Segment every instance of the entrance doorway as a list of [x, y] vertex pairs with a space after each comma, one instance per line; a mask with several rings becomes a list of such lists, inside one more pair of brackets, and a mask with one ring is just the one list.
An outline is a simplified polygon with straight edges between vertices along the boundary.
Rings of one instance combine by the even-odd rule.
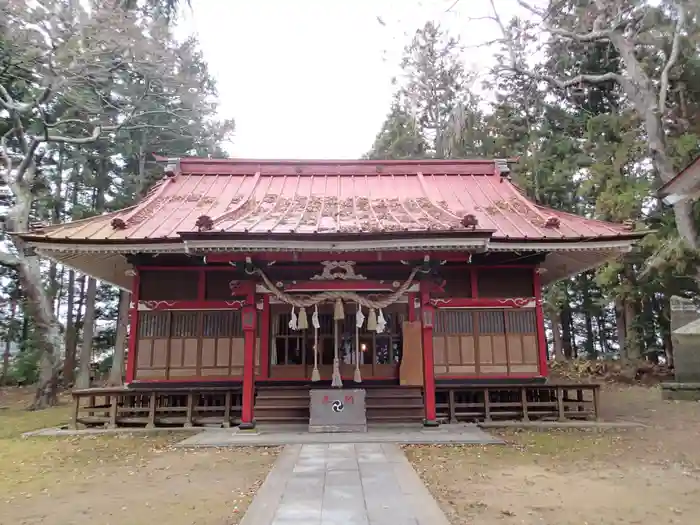
[[[288, 325], [291, 318], [290, 308], [285, 305], [271, 305], [270, 348], [270, 377], [278, 379], [310, 379], [314, 362], [314, 331], [311, 325], [311, 310], [307, 309], [307, 316], [310, 327], [305, 330], [291, 330]], [[358, 332], [360, 368], [363, 379], [398, 379], [398, 367], [401, 361], [403, 340], [402, 324], [407, 318], [407, 304], [395, 304], [383, 310], [384, 316], [387, 322], [385, 331], [381, 333], [367, 330], [365, 322]], [[342, 377], [349, 380], [353, 378], [356, 361], [356, 353], [355, 312], [347, 311], [355, 307], [351, 304], [345, 304], [345, 319], [337, 321], [333, 319], [333, 304], [319, 305], [318, 362], [322, 380], [331, 380], [335, 345], [337, 341]], [[366, 308], [363, 312], [368, 315]]]

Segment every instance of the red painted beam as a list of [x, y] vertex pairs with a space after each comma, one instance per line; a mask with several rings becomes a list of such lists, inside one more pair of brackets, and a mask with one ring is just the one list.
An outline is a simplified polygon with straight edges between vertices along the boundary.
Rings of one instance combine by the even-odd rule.
[[161, 384], [176, 383], [214, 383], [229, 382], [238, 383], [242, 382], [242, 378], [239, 376], [215, 377], [209, 376], [188, 376], [186, 377], [176, 377], [165, 379], [147, 379], [134, 381], [134, 384], [141, 385], [146, 385], [154, 383]]
[[[433, 329], [432, 325], [435, 321], [433, 308], [430, 304], [429, 290], [427, 281], [423, 280], [420, 284], [422, 335], [422, 339], [424, 382], [425, 426], [435, 426], [438, 424], [436, 418], [436, 399], [434, 369], [433, 340]], [[432, 315], [432, 322], [430, 326], [426, 325], [426, 315]]]
[[233, 298], [229, 300], [217, 301], [198, 300], [186, 301], [181, 300], [171, 301], [162, 300], [158, 301], [154, 300], [150, 301], [139, 301], [139, 304], [144, 306], [149, 310], [195, 310], [218, 309], [226, 309], [239, 310], [246, 304], [246, 300], [242, 299], [235, 299]]
[[138, 267], [141, 271], [186, 271], [199, 272], [203, 270], [208, 272], [211, 271], [237, 271], [233, 266], [184, 266], [175, 265], [169, 266], [142, 265]]
[[533, 269], [533, 276], [534, 290], [536, 301], [536, 321], [539, 363], [539, 372], [541, 376], [546, 377], [548, 374], [547, 346], [544, 323], [544, 319], [542, 303], [542, 291], [540, 275], [536, 269]]
[[513, 297], [511, 298], [436, 298], [429, 299], [429, 303], [436, 308], [485, 308], [514, 309], [527, 307], [532, 308], [536, 307], [537, 297]]
[[138, 270], [137, 270], [133, 279], [130, 301], [134, 306], [130, 308], [129, 323], [129, 331], [128, 354], [126, 368], [126, 384], [133, 382], [135, 377], [135, 369], [136, 363], [138, 320], [139, 315], [138, 308], [138, 302], [140, 283], [140, 278]]
[[[282, 289], [287, 292], [326, 290], [344, 291], [345, 290], [370, 291], [388, 291], [392, 292], [398, 288], [393, 286], [393, 281], [389, 282], [385, 281], [371, 280], [327, 281], [316, 280], [298, 281], [296, 283], [287, 285]], [[403, 281], [397, 280], [400, 286]]]

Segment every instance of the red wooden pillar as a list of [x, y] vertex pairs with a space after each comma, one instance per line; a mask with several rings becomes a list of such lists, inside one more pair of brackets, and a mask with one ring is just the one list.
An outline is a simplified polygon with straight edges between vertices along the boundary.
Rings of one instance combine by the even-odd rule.
[[242, 413], [240, 429], [251, 429], [255, 427], [254, 414], [255, 362], [256, 317], [255, 294], [254, 287], [247, 295], [247, 300], [242, 312], [242, 322], [244, 334], [244, 365], [242, 391]]
[[270, 311], [269, 294], [263, 294], [263, 306], [261, 323], [260, 346], [260, 372], [259, 377], [264, 378], [269, 378], [270, 350]]
[[140, 278], [138, 269], [135, 269], [135, 274], [132, 281], [131, 295], [130, 299], [131, 305], [129, 312], [129, 330], [128, 351], [126, 367], [126, 379], [125, 383], [128, 385], [134, 381], [136, 368], [136, 355], [137, 351], [139, 311], [138, 309], [139, 299]]
[[433, 329], [435, 313], [435, 309], [430, 303], [430, 298], [428, 285], [428, 281], [423, 280], [420, 284], [421, 316], [422, 330], [423, 365], [424, 377], [425, 426], [437, 426], [436, 413], [436, 397], [434, 373], [433, 338]]
[[539, 364], [539, 375], [545, 378], [548, 374], [547, 345], [545, 333], [542, 299], [542, 290], [539, 269], [534, 267], [533, 276], [534, 291], [536, 303], [535, 311], [536, 315], [536, 322], [538, 350]]

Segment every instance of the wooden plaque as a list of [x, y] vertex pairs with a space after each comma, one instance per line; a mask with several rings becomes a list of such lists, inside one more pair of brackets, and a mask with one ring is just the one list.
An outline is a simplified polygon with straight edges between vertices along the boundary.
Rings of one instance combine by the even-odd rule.
[[422, 340], [422, 329], [420, 321], [406, 321], [402, 323], [403, 337], [403, 345], [402, 358], [399, 371], [400, 385], [413, 386], [424, 386], [423, 363]]

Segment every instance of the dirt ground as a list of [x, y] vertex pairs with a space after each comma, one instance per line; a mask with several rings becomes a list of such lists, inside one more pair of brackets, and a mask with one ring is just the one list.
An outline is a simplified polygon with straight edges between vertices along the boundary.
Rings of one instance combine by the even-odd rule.
[[511, 431], [495, 432], [507, 441], [507, 446], [473, 447], [412, 446], [405, 447], [410, 459], [454, 525], [561, 525], [664, 524], [697, 525], [700, 521], [700, 402], [662, 402], [659, 388], [607, 386], [602, 394], [603, 419], [643, 422], [648, 428], [610, 431]]
[[238, 523], [279, 452], [277, 448], [256, 448], [216, 449], [196, 451], [172, 448], [172, 444], [184, 438], [183, 434], [128, 435], [70, 438], [21, 438], [21, 432], [68, 422], [70, 408], [63, 406], [39, 412], [24, 411], [30, 392], [16, 390], [0, 390], [0, 523], [19, 525], [124, 524], [135, 525], [159, 523], [170, 525], [229, 525]]

